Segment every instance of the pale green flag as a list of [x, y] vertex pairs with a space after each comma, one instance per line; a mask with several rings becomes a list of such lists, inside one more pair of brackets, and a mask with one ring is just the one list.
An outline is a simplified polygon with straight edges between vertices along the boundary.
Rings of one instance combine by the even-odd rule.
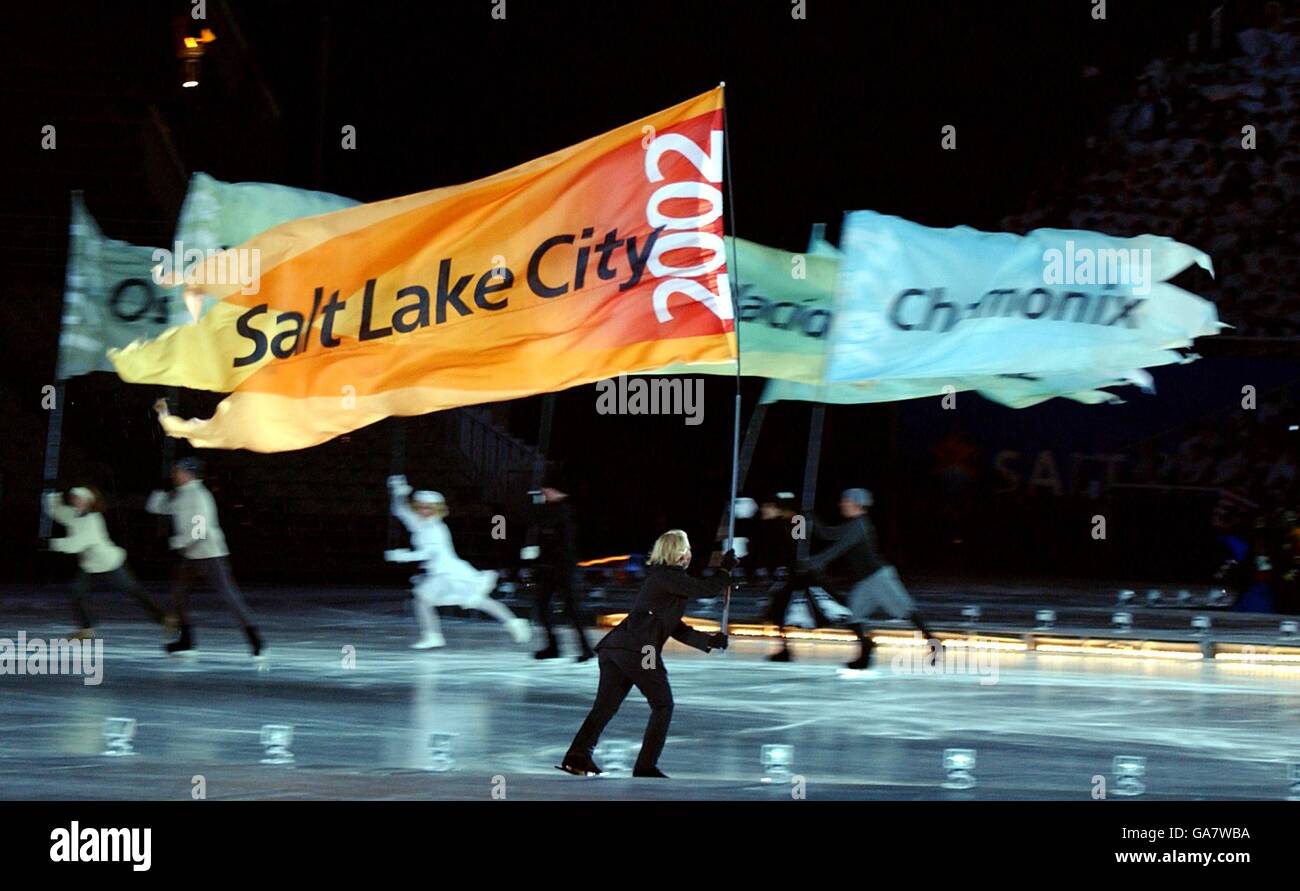
[[[728, 236], [728, 270], [733, 284], [739, 277], [738, 324], [742, 374], [810, 383], [820, 382], [825, 359], [823, 342], [830, 326], [837, 259], [813, 248], [806, 254], [791, 253]], [[644, 374], [735, 374], [733, 363], [677, 364]]]
[[[229, 183], [218, 180], [205, 173], [196, 172], [191, 177], [187, 193], [179, 215], [172, 248], [174, 255], [184, 257], [193, 250], [203, 255], [239, 246], [265, 231], [292, 220], [329, 213], [359, 204], [356, 200], [329, 193], [260, 182]], [[187, 293], [187, 301], [197, 301], [190, 307], [191, 317], [182, 321], [197, 320], [216, 301], [199, 290]]]
[[[973, 390], [988, 399], [1013, 408], [1025, 408], [1059, 397], [1087, 404], [1122, 403], [1121, 397], [1097, 388], [1133, 384], [1150, 389], [1150, 375], [1140, 370], [1125, 374], [1108, 374], [1104, 372], [1082, 372], [1076, 375], [1054, 375], [1039, 377], [1013, 375], [942, 379], [907, 379], [841, 384], [808, 384], [774, 379], [769, 381], [760, 400], [765, 403], [787, 400], [820, 402], [834, 404], [855, 404], [900, 401], [910, 399], [940, 396]], [[1181, 361], [1177, 354], [1171, 354], [1170, 362]]]
[[56, 378], [60, 380], [96, 371], [116, 371], [105, 355], [109, 348], [123, 348], [135, 340], [155, 338], [170, 326], [182, 309], [178, 288], [165, 288], [155, 283], [152, 273], [155, 249], [105, 237], [85, 206], [81, 192], [72, 192], [67, 269]]
[[205, 173], [199, 172], [192, 175], [177, 224], [175, 238], [185, 250], [223, 250], [238, 246], [267, 230], [294, 219], [328, 213], [359, 204], [356, 200], [328, 193], [266, 183], [228, 183], [217, 180]]

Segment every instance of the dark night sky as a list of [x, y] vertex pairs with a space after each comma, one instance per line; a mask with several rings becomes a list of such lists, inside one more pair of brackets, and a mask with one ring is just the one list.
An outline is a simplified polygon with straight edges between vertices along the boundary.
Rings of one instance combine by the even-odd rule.
[[[477, 178], [579, 140], [727, 82], [739, 233], [759, 240], [801, 247], [812, 220], [835, 220], [844, 208], [868, 207], [908, 215], [924, 223], [992, 225], [1046, 163], [1095, 123], [1081, 113], [1079, 72], [1084, 63], [1098, 63], [1121, 84], [1165, 42], [1181, 39], [1165, 4], [1113, 4], [1107, 22], [1091, 21], [1088, 2], [890, 4], [810, 0], [807, 20], [793, 21], [786, 1], [563, 4], [509, 0], [505, 22], [490, 19], [491, 0], [457, 3], [348, 5], [262, 2], [234, 5], [255, 56], [281, 106], [292, 141], [286, 179], [371, 200]], [[205, 150], [214, 174], [222, 163], [257, 166], [257, 159], [242, 158], [236, 133]], [[319, 184], [311, 162], [322, 99], [326, 138]], [[944, 123], [958, 126], [959, 151], [941, 152], [937, 132]], [[347, 122], [359, 128], [358, 151], [338, 149], [338, 128]], [[326, 34], [325, 78], [321, 78], [322, 33]]]

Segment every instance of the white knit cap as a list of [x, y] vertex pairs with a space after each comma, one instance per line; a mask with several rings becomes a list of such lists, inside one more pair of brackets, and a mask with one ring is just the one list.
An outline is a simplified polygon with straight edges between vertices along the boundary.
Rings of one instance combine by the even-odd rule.
[[68, 492], [72, 497], [87, 500], [93, 500], [94, 496], [93, 492], [89, 489], [84, 487], [74, 487]]
[[445, 504], [445, 500], [440, 492], [428, 490], [420, 490], [413, 493], [411, 497], [412, 502], [417, 504], [440, 505]]

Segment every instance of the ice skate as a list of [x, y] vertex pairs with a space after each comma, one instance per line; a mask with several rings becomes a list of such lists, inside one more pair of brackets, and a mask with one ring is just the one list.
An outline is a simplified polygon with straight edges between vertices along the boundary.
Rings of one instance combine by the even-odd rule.
[[181, 628], [181, 633], [178, 639], [165, 645], [164, 649], [169, 655], [186, 654], [191, 653], [195, 648], [192, 632], [192, 627], [184, 624]]
[[603, 772], [590, 756], [570, 753], [565, 756], [560, 765], [555, 765], [559, 769], [576, 776], [600, 776]]
[[859, 656], [854, 660], [846, 664], [846, 668], [856, 671], [867, 671], [870, 667], [871, 661], [875, 646], [869, 635], [864, 635], [861, 640], [861, 651]]
[[411, 649], [420, 650], [427, 650], [445, 647], [445, 638], [440, 634], [431, 634], [424, 634], [421, 638], [411, 645]]
[[633, 778], [656, 778], [669, 779], [668, 775], [664, 774], [657, 766], [646, 768], [635, 767], [632, 774]]
[[249, 626], [244, 629], [249, 642], [253, 658], [259, 658], [263, 653], [265, 646], [263, 641], [257, 631], [253, 626]]
[[532, 634], [531, 622], [527, 619], [523, 618], [517, 618], [507, 622], [507, 629], [515, 643], [520, 644], [526, 644], [531, 640]]

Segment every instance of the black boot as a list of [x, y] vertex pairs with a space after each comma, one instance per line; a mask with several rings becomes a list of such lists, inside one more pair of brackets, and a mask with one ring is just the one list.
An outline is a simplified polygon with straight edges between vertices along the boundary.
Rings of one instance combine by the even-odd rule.
[[928, 629], [922, 616], [917, 611], [913, 611], [909, 618], [920, 633], [925, 641], [935, 640], [936, 639]]
[[577, 658], [577, 662], [586, 662], [596, 655], [595, 651], [589, 643], [584, 632], [579, 625], [577, 632], [581, 650], [580, 654]]
[[547, 647], [534, 653], [534, 658], [540, 660], [559, 658], [560, 654], [557, 644], [552, 641]]
[[603, 773], [589, 754], [571, 752], [566, 754], [558, 768], [568, 773], [578, 776], [597, 776]]
[[874, 647], [874, 643], [871, 638], [869, 632], [865, 632], [861, 629], [858, 629], [858, 635], [861, 646], [861, 652], [858, 658], [851, 662], [847, 663], [847, 667], [854, 670], [865, 670], [869, 668]]
[[670, 778], [665, 774], [659, 770], [657, 766], [647, 768], [635, 767], [633, 771], [633, 777], [642, 778], [661, 778], [665, 779]]
[[264, 647], [263, 642], [255, 627], [249, 625], [244, 630], [250, 644], [252, 656], [256, 658], [261, 655]]
[[178, 639], [165, 645], [165, 651], [169, 654], [174, 654], [191, 651], [195, 648], [192, 625], [185, 624], [180, 626], [180, 635]]
[[783, 638], [782, 647], [779, 651], [768, 656], [766, 660], [774, 662], [790, 662], [792, 658], [792, 653], [787, 642]]

